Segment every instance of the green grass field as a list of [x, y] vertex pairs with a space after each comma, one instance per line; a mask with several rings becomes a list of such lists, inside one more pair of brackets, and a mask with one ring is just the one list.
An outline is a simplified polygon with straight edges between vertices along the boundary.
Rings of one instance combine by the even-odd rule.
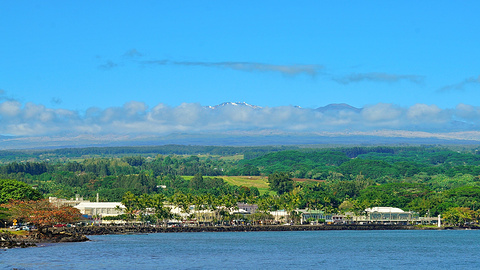
[[244, 159], [244, 155], [242, 153], [242, 155], [226, 156], [224, 156], [219, 158], [220, 160], [235, 161], [243, 160]]
[[221, 178], [226, 182], [232, 185], [251, 187], [255, 187], [259, 189], [260, 193], [263, 194], [269, 192], [269, 186], [267, 182], [267, 177], [261, 176], [222, 176]]
[[[250, 187], [257, 187], [261, 195], [265, 194], [266, 193], [272, 193], [274, 192], [269, 190], [269, 186], [267, 182], [267, 177], [265, 176], [218, 176], [216, 177], [221, 178], [226, 182], [231, 185]], [[186, 180], [190, 180], [194, 176], [181, 176]]]

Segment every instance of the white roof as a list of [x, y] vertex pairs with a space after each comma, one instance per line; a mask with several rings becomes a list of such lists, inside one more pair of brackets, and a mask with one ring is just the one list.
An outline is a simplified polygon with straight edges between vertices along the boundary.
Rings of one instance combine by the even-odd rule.
[[367, 212], [373, 212], [390, 213], [403, 213], [405, 212], [401, 209], [392, 207], [371, 207], [373, 208], [368, 208], [364, 210]]
[[240, 214], [249, 213], [249, 212], [243, 209], [237, 209], [239, 210], [235, 210], [228, 212], [231, 214]]
[[288, 214], [289, 213], [285, 210], [279, 210], [275, 211], [270, 211], [269, 213], [275, 216], [287, 216]]
[[118, 202], [81, 202], [81, 203], [75, 206], [75, 208], [84, 208], [82, 209], [89, 208], [116, 208], [117, 206], [121, 208], [125, 208], [125, 207], [122, 203]]

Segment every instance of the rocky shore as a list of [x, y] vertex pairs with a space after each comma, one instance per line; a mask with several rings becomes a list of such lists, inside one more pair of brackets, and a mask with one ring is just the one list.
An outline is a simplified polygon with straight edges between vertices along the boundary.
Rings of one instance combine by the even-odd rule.
[[37, 231], [30, 232], [30, 235], [16, 235], [9, 233], [0, 233], [0, 248], [31, 247], [43, 243], [80, 242], [89, 240], [87, 235], [126, 234], [151, 233], [176, 233], [199, 232], [236, 232], [259, 231], [304, 231], [337, 230], [438, 230], [461, 229], [480, 229], [476, 226], [460, 227], [444, 227], [440, 228], [434, 227], [421, 227], [409, 225], [398, 225], [366, 224], [362, 225], [354, 224], [338, 224], [334, 225], [269, 225], [263, 226], [259, 225], [255, 226], [203, 226], [171, 227], [134, 225], [122, 226], [110, 225], [112, 226], [87, 226], [81, 227], [51, 228], [45, 233], [41, 233]]
[[415, 226], [405, 225], [391, 225], [370, 224], [366, 225], [287, 225], [249, 226], [205, 226], [169, 227], [137, 226], [91, 226], [71, 228], [62, 228], [57, 230], [70, 233], [74, 233], [86, 235], [124, 234], [143, 233], [171, 233], [194, 232], [234, 232], [257, 231], [307, 231], [330, 230], [414, 230], [419, 228]]
[[18, 235], [6, 232], [0, 232], [0, 248], [6, 249], [7, 248], [17, 248], [34, 247], [41, 243], [50, 243], [73, 242], [80, 242], [89, 240], [84, 234], [80, 234], [75, 232], [57, 231], [49, 231], [46, 233], [41, 233], [37, 231], [33, 231], [26, 235]]

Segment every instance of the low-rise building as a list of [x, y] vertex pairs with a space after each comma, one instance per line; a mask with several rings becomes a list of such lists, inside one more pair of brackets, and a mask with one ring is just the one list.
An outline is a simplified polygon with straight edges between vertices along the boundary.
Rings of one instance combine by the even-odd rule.
[[103, 217], [108, 216], [115, 216], [123, 214], [125, 207], [122, 203], [118, 202], [82, 202], [74, 207], [78, 209], [83, 215]]
[[299, 210], [301, 217], [300, 221], [302, 225], [303, 224], [309, 222], [316, 222], [320, 221], [327, 222], [333, 222], [332, 214], [326, 214], [324, 211], [320, 210], [313, 210], [307, 209], [309, 210]]
[[275, 223], [283, 223], [288, 222], [289, 217], [289, 213], [285, 210], [279, 210], [275, 211], [270, 211], [269, 213], [273, 218]]
[[363, 221], [376, 223], [391, 224], [407, 224], [411, 222], [417, 222], [419, 219], [419, 214], [415, 212], [411, 211], [406, 212], [402, 209], [391, 207], [373, 207], [365, 209], [366, 216], [365, 214]]
[[68, 205], [66, 206], [71, 206], [73, 207], [83, 202], [90, 202], [89, 200], [85, 200], [77, 194], [75, 195], [75, 199], [71, 198], [72, 199], [65, 199], [54, 197], [49, 197], [49, 202], [53, 204], [58, 207]]
[[247, 214], [254, 214], [258, 209], [258, 205], [256, 204], [241, 203], [237, 203], [238, 210], [245, 210], [243, 211]]

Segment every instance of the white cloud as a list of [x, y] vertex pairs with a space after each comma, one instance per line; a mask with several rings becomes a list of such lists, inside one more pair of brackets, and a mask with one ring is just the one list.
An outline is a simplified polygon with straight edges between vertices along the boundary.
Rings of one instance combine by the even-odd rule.
[[466, 121], [477, 123], [480, 123], [480, 107], [476, 106], [469, 105], [461, 103], [456, 106], [455, 114], [458, 119], [463, 119]]
[[392, 104], [391, 104], [380, 103], [375, 105], [366, 107], [362, 112], [362, 113], [366, 120], [373, 122], [382, 121], [386, 121], [399, 118], [400, 114], [401, 116], [402, 111], [401, 109]]
[[[82, 113], [64, 109], [52, 109], [42, 105], [31, 103], [23, 105], [17, 101], [5, 101], [0, 103], [0, 134], [7, 134], [27, 136], [37, 136], [61, 134], [90, 134], [94, 135], [111, 134], [127, 134], [162, 135], [181, 132], [189, 133], [206, 132], [248, 131], [275, 130], [285, 132], [332, 132], [382, 130], [433, 131], [437, 130], [452, 131], [461, 127], [479, 131], [480, 108], [460, 103], [455, 109], [442, 109], [435, 105], [417, 104], [410, 107], [401, 107], [394, 104], [381, 103], [367, 106], [362, 110], [355, 111], [347, 109], [331, 111], [321, 111], [290, 106], [256, 108], [248, 106], [237, 106], [229, 105], [212, 108], [202, 106], [197, 103], [186, 103], [173, 107], [161, 103], [151, 109], [144, 103], [135, 101], [129, 102], [120, 107], [113, 107], [105, 109], [91, 108]], [[458, 122], [464, 122], [469, 125], [458, 125]]]
[[431, 122], [443, 124], [449, 121], [448, 116], [448, 112], [441, 110], [438, 106], [434, 105], [419, 104], [415, 104], [415, 105], [409, 108], [407, 112], [407, 116], [409, 120], [413, 123], [433, 123]]
[[17, 101], [6, 101], [1, 103], [0, 104], [0, 115], [2, 118], [7, 117], [13, 117], [18, 115], [21, 111], [21, 103], [20, 103]]

